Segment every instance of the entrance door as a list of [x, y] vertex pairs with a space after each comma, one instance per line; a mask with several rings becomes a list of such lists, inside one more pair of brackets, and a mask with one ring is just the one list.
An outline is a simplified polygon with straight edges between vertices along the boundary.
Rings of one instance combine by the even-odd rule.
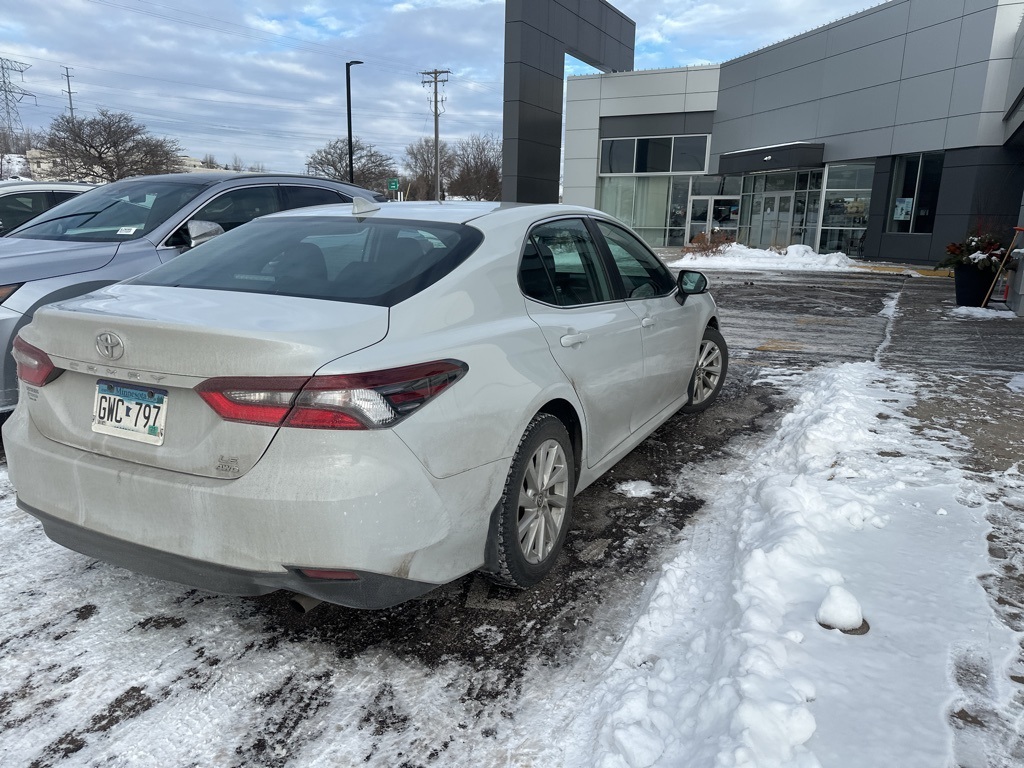
[[765, 193], [763, 197], [763, 203], [761, 219], [761, 229], [759, 238], [758, 247], [764, 248], [771, 247], [786, 247], [790, 244], [790, 240], [793, 220], [793, 193]]

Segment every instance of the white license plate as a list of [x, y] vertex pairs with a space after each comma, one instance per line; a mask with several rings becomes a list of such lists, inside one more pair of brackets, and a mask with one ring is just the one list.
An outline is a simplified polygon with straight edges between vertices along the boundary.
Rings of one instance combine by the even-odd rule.
[[156, 445], [163, 445], [168, 399], [168, 391], [108, 380], [98, 380], [97, 384], [92, 423], [92, 431]]

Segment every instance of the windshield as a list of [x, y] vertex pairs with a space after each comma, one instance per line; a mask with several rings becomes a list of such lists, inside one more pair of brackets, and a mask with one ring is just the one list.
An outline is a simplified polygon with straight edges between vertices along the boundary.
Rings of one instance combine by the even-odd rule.
[[484, 237], [478, 229], [458, 224], [387, 219], [367, 221], [354, 218], [305, 216], [256, 220], [236, 228], [135, 279], [130, 283], [296, 296], [390, 307], [421, 291], [450, 273], [475, 250]]
[[201, 184], [140, 179], [121, 181], [93, 189], [55, 207], [7, 235], [22, 238], [80, 242], [119, 242], [138, 239], [149, 233], [200, 193], [206, 186]]

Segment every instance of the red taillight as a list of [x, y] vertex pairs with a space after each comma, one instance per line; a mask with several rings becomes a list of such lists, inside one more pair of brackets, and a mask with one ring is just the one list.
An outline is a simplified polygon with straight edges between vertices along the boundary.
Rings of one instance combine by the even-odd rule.
[[41, 387], [47, 384], [59, 376], [64, 371], [55, 367], [47, 354], [40, 349], [24, 341], [21, 337], [17, 336], [14, 341], [12, 355], [16, 363], [16, 369], [17, 377], [26, 383], [34, 386]]
[[299, 428], [355, 430], [383, 428], [393, 426], [458, 380], [469, 368], [463, 363], [451, 359], [373, 372], [305, 378], [253, 377], [209, 379], [195, 388], [197, 392], [224, 420]]

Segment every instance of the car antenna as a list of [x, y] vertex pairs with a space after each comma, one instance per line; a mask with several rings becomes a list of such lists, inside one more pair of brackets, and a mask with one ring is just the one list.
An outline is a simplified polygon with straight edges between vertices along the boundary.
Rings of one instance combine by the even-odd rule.
[[352, 208], [353, 214], [357, 216], [367, 214], [380, 209], [380, 204], [376, 202], [360, 197], [356, 197], [353, 199]]

